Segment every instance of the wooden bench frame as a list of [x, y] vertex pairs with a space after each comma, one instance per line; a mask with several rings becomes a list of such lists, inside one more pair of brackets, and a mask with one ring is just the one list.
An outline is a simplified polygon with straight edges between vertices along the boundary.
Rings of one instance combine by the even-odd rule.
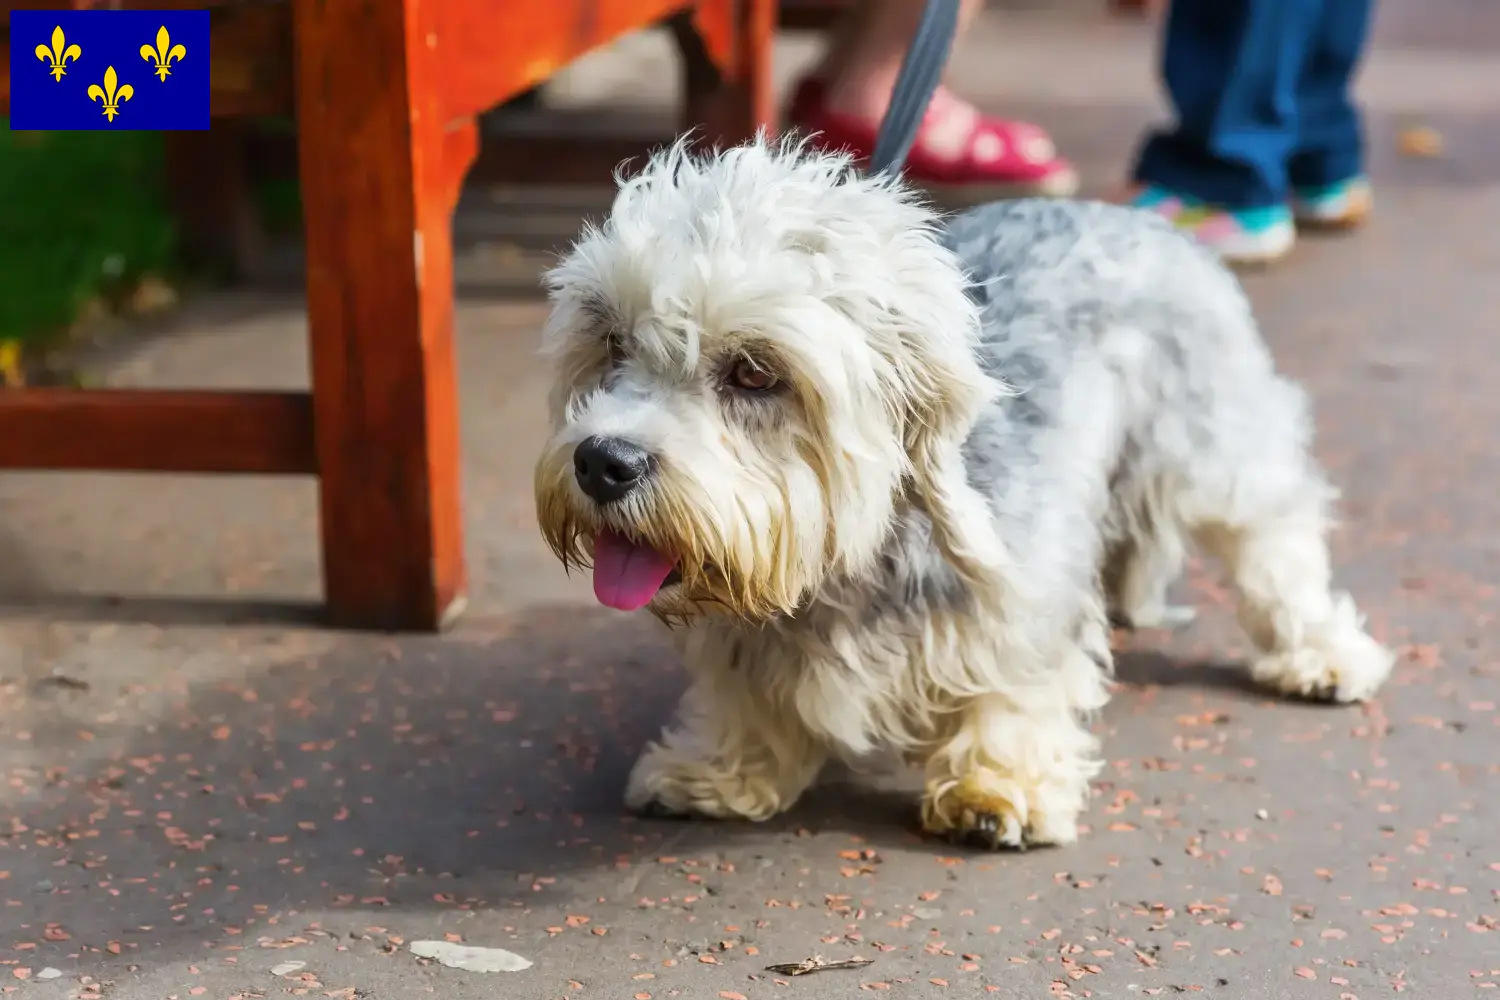
[[[128, 0], [127, 7], [213, 7], [213, 108], [218, 118], [293, 115], [297, 119], [307, 253], [306, 283], [312, 379], [311, 392], [0, 389], [0, 469], [314, 475], [319, 481], [324, 598], [331, 621], [346, 626], [422, 631], [442, 629], [461, 609], [467, 595], [460, 497], [459, 433], [453, 335], [452, 215], [461, 183], [478, 149], [475, 115], [543, 80], [579, 55], [635, 29], [669, 18], [698, 40], [698, 59], [688, 59], [686, 121], [705, 126], [705, 138], [733, 142], [774, 123], [769, 60], [776, 8], [772, 0], [557, 0], [542, 4], [496, 0], [293, 0], [289, 3], [234, 4], [184, 0]], [[89, 6], [89, 0], [3, 4], [5, 9]], [[211, 142], [212, 132], [173, 134], [176, 146]], [[0, 87], [7, 87], [8, 66], [0, 64]], [[0, 114], [8, 108], [8, 92], [0, 89]]]

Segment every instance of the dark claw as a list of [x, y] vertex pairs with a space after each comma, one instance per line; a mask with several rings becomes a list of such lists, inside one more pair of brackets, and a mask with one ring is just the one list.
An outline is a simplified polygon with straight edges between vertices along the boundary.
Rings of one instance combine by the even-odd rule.
[[1027, 846], [1024, 841], [1018, 846], [1002, 843], [1002, 824], [999, 816], [985, 812], [974, 817], [972, 825], [952, 831], [949, 836], [950, 841], [956, 844], [986, 851], [1007, 850], [1025, 851]]
[[653, 799], [637, 810], [636, 814], [642, 818], [664, 820], [686, 820], [691, 818], [691, 814], [672, 809]]
[[986, 850], [994, 850], [997, 846], [1000, 834], [999, 818], [993, 814], [986, 813], [975, 816], [974, 825], [966, 831], [966, 840], [973, 846]]

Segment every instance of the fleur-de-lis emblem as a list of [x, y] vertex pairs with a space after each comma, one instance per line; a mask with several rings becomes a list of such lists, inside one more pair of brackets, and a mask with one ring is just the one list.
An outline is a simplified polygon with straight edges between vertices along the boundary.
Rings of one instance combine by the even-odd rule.
[[154, 64], [154, 71], [160, 80], [164, 81], [171, 71], [170, 67], [174, 61], [179, 62], [186, 56], [186, 48], [181, 44], [172, 44], [167, 28], [163, 26], [157, 31], [155, 47], [148, 45], [142, 45], [139, 51], [143, 59]]
[[77, 61], [81, 56], [81, 48], [76, 44], [67, 44], [63, 30], [60, 25], [55, 27], [51, 37], [51, 47], [41, 44], [37, 45], [34, 51], [39, 60], [49, 63], [49, 71], [56, 82], [66, 73], [66, 64], [70, 61]]
[[111, 123], [119, 112], [121, 102], [129, 100], [133, 97], [133, 87], [129, 84], [120, 85], [114, 67], [110, 65], [105, 71], [102, 88], [97, 84], [92, 84], [88, 87], [87, 94], [90, 100], [102, 102], [104, 115]]

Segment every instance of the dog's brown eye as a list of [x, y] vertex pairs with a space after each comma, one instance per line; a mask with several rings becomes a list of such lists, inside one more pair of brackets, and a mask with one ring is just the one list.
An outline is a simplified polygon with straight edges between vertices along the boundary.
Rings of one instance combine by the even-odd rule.
[[734, 365], [730, 373], [730, 381], [738, 388], [753, 392], [765, 392], [775, 387], [779, 381], [777, 377], [748, 358], [741, 358]]

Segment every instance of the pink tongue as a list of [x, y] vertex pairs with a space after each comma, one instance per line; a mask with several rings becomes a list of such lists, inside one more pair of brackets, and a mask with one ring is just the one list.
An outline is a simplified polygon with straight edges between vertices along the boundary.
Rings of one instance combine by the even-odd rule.
[[611, 531], [604, 530], [595, 538], [594, 565], [594, 589], [597, 599], [606, 606], [623, 611], [633, 611], [646, 605], [656, 594], [675, 565], [675, 561], [648, 547], [639, 545]]

